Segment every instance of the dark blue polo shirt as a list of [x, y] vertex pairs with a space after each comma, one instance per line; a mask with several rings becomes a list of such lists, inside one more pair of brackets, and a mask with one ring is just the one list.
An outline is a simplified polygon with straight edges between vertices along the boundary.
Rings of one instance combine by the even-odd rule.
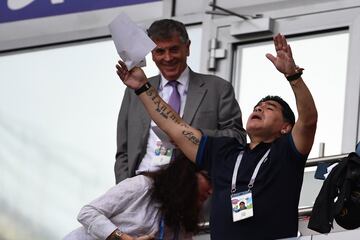
[[[298, 206], [303, 177], [304, 168], [307, 157], [301, 154], [297, 151], [293, 142], [291, 134], [287, 134], [274, 141], [273, 143], [260, 143], [253, 150], [249, 149], [248, 145], [244, 147], [238, 143], [236, 139], [225, 137], [214, 137], [202, 136], [196, 161], [199, 167], [208, 171], [212, 180], [213, 188], [212, 204], [210, 222], [211, 240], [225, 240], [242, 239], [246, 240], [257, 239], [276, 239], [297, 236], [298, 224]], [[231, 181], [234, 167], [237, 157], [241, 150], [245, 151], [238, 172], [236, 184], [238, 191], [245, 191], [252, 175], [257, 164], [265, 153], [271, 147], [268, 158], [261, 166], [252, 189], [254, 216], [234, 223], [232, 219], [232, 208], [230, 198]]]

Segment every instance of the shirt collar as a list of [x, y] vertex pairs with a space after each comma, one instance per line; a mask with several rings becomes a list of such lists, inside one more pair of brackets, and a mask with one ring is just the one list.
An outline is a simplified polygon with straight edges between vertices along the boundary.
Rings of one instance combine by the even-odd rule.
[[261, 142], [254, 147], [256, 148], [250, 149], [250, 144], [248, 143], [246, 144], [245, 149], [247, 151], [252, 151], [256, 150], [257, 151], [259, 149], [266, 149], [270, 148], [272, 144], [274, 141], [269, 143]]
[[[177, 80], [181, 85], [186, 86], [187, 86], [189, 79], [189, 73], [190, 71], [188, 65], [183, 72], [181, 74]], [[162, 74], [161, 76], [160, 89], [164, 89], [162, 88], [169, 82]]]

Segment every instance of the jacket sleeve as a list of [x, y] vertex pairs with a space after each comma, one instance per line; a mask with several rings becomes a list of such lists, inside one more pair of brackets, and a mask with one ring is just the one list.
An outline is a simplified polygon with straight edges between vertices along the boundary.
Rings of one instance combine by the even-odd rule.
[[333, 223], [334, 215], [333, 217], [334, 205], [334, 200], [338, 195], [338, 191], [337, 187], [338, 183], [343, 181], [346, 169], [347, 159], [343, 158], [338, 165], [333, 168], [328, 176], [325, 180], [317, 197], [316, 198], [308, 225], [308, 228], [321, 233], [329, 233], [333, 227]]
[[125, 92], [119, 113], [117, 125], [117, 144], [116, 159], [115, 163], [114, 168], [116, 183], [118, 183], [123, 180], [129, 177], [128, 158], [127, 146], [128, 142], [128, 113], [130, 102], [130, 92], [129, 88], [126, 88]]
[[109, 189], [106, 193], [92, 201], [92, 202], [82, 207], [77, 217], [78, 221], [83, 225], [87, 233], [91, 235], [95, 239], [105, 239], [114, 231], [118, 228], [111, 220], [112, 217], [122, 214], [129, 206], [133, 202], [137, 199], [149, 189], [147, 185], [142, 180], [137, 177], [133, 178], [129, 178]]
[[230, 83], [225, 81], [221, 89], [219, 89], [219, 95], [220, 93], [218, 109], [216, 109], [218, 113], [218, 125], [217, 129], [201, 129], [202, 133], [209, 136], [214, 136], [218, 137], [223, 136], [236, 138], [241, 144], [246, 144], [246, 132], [244, 128], [243, 129], [242, 114], [239, 105], [235, 97], [234, 89]]

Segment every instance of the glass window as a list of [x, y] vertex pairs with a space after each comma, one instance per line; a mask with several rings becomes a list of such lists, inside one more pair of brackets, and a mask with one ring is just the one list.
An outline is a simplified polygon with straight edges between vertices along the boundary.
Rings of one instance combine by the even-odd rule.
[[[112, 40], [102, 40], [13, 53], [0, 56], [0, 167], [0, 208], [1, 216], [0, 225], [1, 239], [60, 239], [67, 233], [80, 225], [75, 218], [81, 207], [104, 192], [115, 184], [114, 167], [116, 147], [116, 128], [118, 114], [125, 88], [115, 73], [115, 66], [118, 56]], [[199, 68], [201, 36], [201, 26], [193, 26], [188, 30], [192, 42], [189, 64], [196, 72]], [[148, 54], [145, 72], [148, 76], [157, 75], [158, 71]]]
[[[297, 65], [305, 68], [303, 76], [304, 80], [310, 89], [316, 102], [319, 117], [314, 145], [310, 154], [310, 158], [319, 156], [320, 143], [325, 143], [325, 155], [332, 155], [341, 154], [342, 136], [346, 78], [349, 35], [347, 31], [334, 32], [293, 38], [288, 39], [293, 51], [293, 55]], [[243, 45], [238, 45], [236, 52], [236, 59], [235, 80], [234, 84], [239, 102], [242, 109], [245, 122], [257, 102], [263, 97], [267, 95], [278, 95], [284, 98], [290, 105], [295, 112], [296, 108], [295, 103], [295, 99], [289, 85], [284, 77], [277, 71], [269, 60], [265, 56], [266, 52], [274, 54], [273, 43], [270, 41]]]
[[[0, 233], [7, 239], [60, 239], [65, 232], [77, 226], [76, 215], [82, 205], [101, 193], [114, 183], [113, 169], [115, 149], [115, 137], [117, 116], [124, 89], [123, 85], [117, 77], [115, 71], [117, 56], [113, 42], [106, 40], [46, 49], [42, 49], [1, 56], [0, 61], [1, 78], [0, 83], [0, 162], [1, 208], [2, 216], [9, 223], [0, 226]], [[14, 233], [8, 229], [18, 229]], [[21, 226], [21, 222], [28, 223]]]

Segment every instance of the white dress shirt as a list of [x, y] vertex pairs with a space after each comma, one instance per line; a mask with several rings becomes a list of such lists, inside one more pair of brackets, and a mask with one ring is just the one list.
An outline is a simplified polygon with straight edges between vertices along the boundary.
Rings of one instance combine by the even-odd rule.
[[[136, 175], [142, 172], [146, 172], [150, 171], [150, 172], [158, 170], [162, 166], [157, 162], [153, 161], [156, 155], [155, 153], [158, 147], [158, 143], [161, 141], [151, 128], [156, 126], [155, 121], [151, 121], [150, 131], [145, 155], [136, 171]], [[187, 92], [189, 83], [189, 68], [187, 67], [179, 77], [177, 80], [179, 83], [177, 87], [181, 98], [180, 113], [179, 115], [182, 116], [184, 111], [187, 96]], [[169, 102], [168, 101], [172, 92], [172, 87], [166, 84], [169, 82], [161, 74], [161, 81], [159, 85], [158, 91], [160, 96], [162, 97], [165, 102]]]

